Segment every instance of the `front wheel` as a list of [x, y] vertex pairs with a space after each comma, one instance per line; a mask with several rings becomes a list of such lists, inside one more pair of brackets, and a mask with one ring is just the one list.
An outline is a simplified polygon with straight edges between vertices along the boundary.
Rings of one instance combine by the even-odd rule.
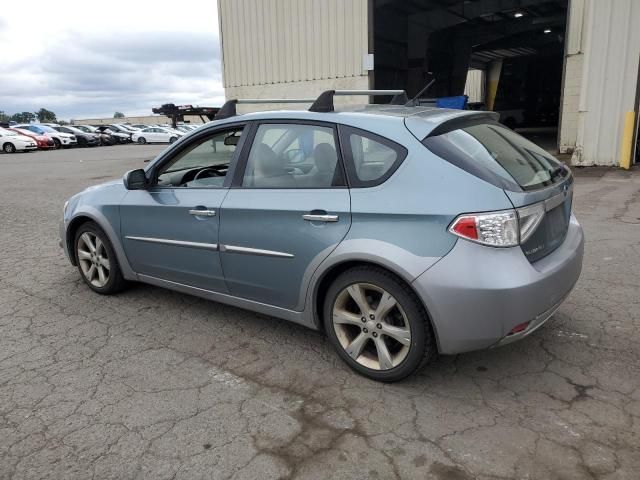
[[3, 145], [3, 151], [6, 153], [14, 153], [16, 152], [16, 148], [12, 143], [8, 142]]
[[177, 140], [177, 137], [172, 137], [169, 139], [169, 143], [172, 144]]
[[101, 228], [95, 222], [87, 222], [80, 226], [76, 233], [74, 242], [77, 265], [84, 282], [94, 291], [101, 294], [113, 294], [122, 290], [126, 285], [119, 266], [112, 246], [107, 236]]
[[56, 138], [54, 138], [53, 141], [54, 141], [54, 145], [55, 149], [60, 149], [62, 145], [60, 140]]
[[138, 138], [137, 142], [141, 145], [147, 144], [146, 143], [146, 139], [143, 137], [139, 137], [141, 138]]
[[325, 298], [323, 313], [324, 326], [329, 339], [339, 355], [353, 370], [373, 380], [391, 382], [400, 380], [410, 375], [436, 355], [437, 350], [426, 311], [412, 290], [396, 276], [382, 269], [374, 267], [356, 267], [341, 274], [330, 287]]

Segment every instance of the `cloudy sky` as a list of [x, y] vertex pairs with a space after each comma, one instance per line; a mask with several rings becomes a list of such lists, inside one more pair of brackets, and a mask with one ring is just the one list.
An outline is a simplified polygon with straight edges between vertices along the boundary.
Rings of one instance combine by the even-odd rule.
[[225, 100], [221, 77], [220, 54], [216, 0], [188, 0], [169, 2], [145, 0], [111, 0], [107, 2], [55, 2], [40, 0], [31, 0], [27, 3], [16, 1], [2, 1], [0, 13], [0, 110], [10, 114], [25, 111], [35, 111], [42, 107], [54, 111], [60, 120], [112, 116], [116, 110], [129, 115], [151, 113], [151, 108], [166, 103], [218, 106]]

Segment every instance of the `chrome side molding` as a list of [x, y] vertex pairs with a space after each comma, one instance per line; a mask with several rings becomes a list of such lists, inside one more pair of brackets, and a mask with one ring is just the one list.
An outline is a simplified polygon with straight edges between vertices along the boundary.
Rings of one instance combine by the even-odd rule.
[[225, 252], [245, 254], [253, 255], [274, 257], [285, 258], [294, 258], [294, 255], [289, 253], [283, 252], [260, 249], [245, 247], [234, 246], [226, 245], [220, 245], [220, 251]]
[[186, 247], [210, 250], [217, 251], [219, 246], [216, 244], [195, 242], [175, 240], [159, 238], [148, 237], [126, 236], [125, 238], [130, 240], [139, 241], [143, 242]]
[[149, 237], [127, 236], [124, 238], [131, 240], [172, 246], [176, 246], [201, 249], [224, 252], [283, 258], [293, 258], [296, 257], [292, 254], [284, 252], [253, 248], [218, 244], [194, 242], [159, 238]]

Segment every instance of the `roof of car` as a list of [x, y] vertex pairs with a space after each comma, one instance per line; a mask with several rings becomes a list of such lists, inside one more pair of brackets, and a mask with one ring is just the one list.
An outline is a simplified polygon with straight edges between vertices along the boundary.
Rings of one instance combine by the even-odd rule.
[[483, 112], [467, 110], [456, 110], [422, 106], [410, 107], [394, 105], [371, 104], [367, 105], [357, 105], [344, 107], [332, 112], [313, 112], [305, 109], [293, 110], [269, 110], [240, 114], [210, 123], [227, 123], [242, 122], [254, 120], [276, 120], [280, 119], [293, 120], [323, 121], [337, 123], [341, 123], [363, 128], [370, 126], [396, 125], [402, 121], [417, 137], [422, 138], [427, 135], [437, 127], [446, 122], [465, 117], [485, 117], [495, 119], [497, 114], [490, 112]]

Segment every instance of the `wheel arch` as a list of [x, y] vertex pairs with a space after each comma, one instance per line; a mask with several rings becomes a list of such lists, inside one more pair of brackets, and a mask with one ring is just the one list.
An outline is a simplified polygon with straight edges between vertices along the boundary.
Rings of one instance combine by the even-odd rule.
[[65, 232], [65, 239], [71, 263], [76, 267], [77, 261], [74, 243], [75, 236], [78, 229], [84, 224], [88, 222], [94, 222], [101, 228], [109, 240], [115, 252], [119, 266], [125, 279], [130, 280], [136, 280], [137, 276], [132, 269], [129, 264], [118, 236], [114, 230], [105, 218], [89, 212], [80, 212], [70, 220]]
[[324, 332], [324, 325], [322, 319], [322, 314], [323, 306], [327, 292], [334, 280], [340, 275], [350, 269], [357, 267], [373, 267], [383, 270], [392, 275], [407, 286], [415, 296], [426, 313], [439, 352], [439, 344], [437, 332], [431, 315], [429, 309], [414, 287], [411, 280], [408, 280], [403, 273], [381, 262], [369, 259], [350, 259], [332, 265], [323, 271], [315, 283], [313, 294], [312, 312], [314, 325], [317, 330]]

